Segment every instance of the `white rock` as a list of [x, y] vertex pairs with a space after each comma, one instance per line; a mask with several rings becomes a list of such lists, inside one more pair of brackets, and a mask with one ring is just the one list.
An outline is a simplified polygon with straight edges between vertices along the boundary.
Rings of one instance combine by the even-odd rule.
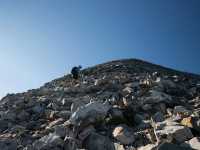
[[114, 143], [115, 150], [125, 150], [123, 145], [117, 144], [119, 143]]
[[116, 129], [113, 130], [113, 134], [112, 132], [114, 138], [118, 140], [121, 144], [123, 144], [127, 145], [133, 143], [135, 141], [135, 137], [131, 129], [126, 125], [122, 124], [123, 125], [120, 125], [114, 128]]
[[190, 140], [189, 141], [190, 147], [197, 150], [200, 150], [200, 137], [195, 137]]
[[181, 143], [192, 138], [193, 136], [193, 135], [189, 128], [184, 126], [178, 125], [168, 125], [164, 127], [162, 128], [164, 129], [158, 130], [157, 129], [156, 133], [159, 139], [162, 139], [163, 136], [169, 136], [166, 138], [172, 138], [176, 140], [178, 142], [176, 143]]
[[138, 148], [138, 150], [154, 150], [156, 146], [157, 145], [151, 144], [149, 144]]
[[69, 121], [71, 124], [79, 126], [81, 123], [86, 124], [94, 123], [96, 120], [100, 120], [104, 119], [107, 114], [108, 110], [112, 107], [107, 103], [105, 103], [103, 104], [99, 102], [92, 102], [90, 103], [85, 105], [78, 108], [71, 116], [69, 120]]

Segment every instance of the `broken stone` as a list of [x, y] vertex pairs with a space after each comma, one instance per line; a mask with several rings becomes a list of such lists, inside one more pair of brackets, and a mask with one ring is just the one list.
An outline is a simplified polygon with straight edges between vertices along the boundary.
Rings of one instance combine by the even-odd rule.
[[147, 144], [149, 145], [143, 146], [138, 148], [138, 150], [155, 150], [156, 146], [157, 145], [151, 144]]
[[190, 141], [189, 139], [189, 144], [191, 148], [198, 150], [200, 150], [200, 137], [196, 137], [192, 138]]
[[164, 137], [165, 140], [166, 138], [169, 139], [171, 138], [175, 139], [177, 143], [181, 143], [192, 138], [193, 136], [193, 135], [189, 128], [184, 126], [178, 125], [166, 125], [166, 126], [162, 128], [164, 129], [154, 131], [156, 132], [156, 134], [161, 141]]
[[135, 139], [132, 129], [131, 129], [127, 126], [123, 124], [121, 125], [120, 125], [114, 128], [116, 129], [113, 130], [113, 134], [112, 132], [114, 138], [118, 140], [121, 144], [123, 144], [127, 145], [132, 143], [136, 140]]
[[119, 143], [114, 143], [115, 150], [125, 150], [123, 145], [117, 144]]

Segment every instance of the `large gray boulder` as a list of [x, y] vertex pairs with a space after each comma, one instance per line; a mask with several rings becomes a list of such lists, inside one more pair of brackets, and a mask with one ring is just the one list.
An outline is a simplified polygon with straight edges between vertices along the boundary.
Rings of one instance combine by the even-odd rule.
[[92, 102], [78, 108], [71, 116], [69, 120], [70, 124], [74, 125], [79, 126], [82, 124], [87, 125], [91, 123], [93, 123], [97, 121], [103, 120], [107, 114], [108, 110], [112, 107], [107, 103], [103, 103], [95, 101], [96, 102]]

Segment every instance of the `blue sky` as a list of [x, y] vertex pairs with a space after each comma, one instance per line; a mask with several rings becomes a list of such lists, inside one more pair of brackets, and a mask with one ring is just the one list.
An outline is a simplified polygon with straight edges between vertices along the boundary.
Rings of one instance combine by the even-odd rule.
[[81, 64], [83, 67], [87, 67], [114, 59], [125, 58], [138, 58], [176, 69], [200, 74], [200, 63], [199, 59], [200, 55], [200, 1], [196, 0], [114, 0], [20, 0], [0, 0], [0, 66], [1, 70], [0, 79], [0, 98], [7, 93], [12, 93], [24, 91], [28, 89], [36, 88], [49, 81], [70, 72], [72, 66]]

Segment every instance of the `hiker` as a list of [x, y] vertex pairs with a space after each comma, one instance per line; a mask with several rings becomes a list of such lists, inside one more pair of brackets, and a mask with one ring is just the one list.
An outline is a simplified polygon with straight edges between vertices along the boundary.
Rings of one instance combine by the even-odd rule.
[[71, 73], [73, 78], [77, 80], [79, 78], [79, 74], [82, 67], [82, 66], [79, 65], [78, 67], [76, 66], [72, 68]]

